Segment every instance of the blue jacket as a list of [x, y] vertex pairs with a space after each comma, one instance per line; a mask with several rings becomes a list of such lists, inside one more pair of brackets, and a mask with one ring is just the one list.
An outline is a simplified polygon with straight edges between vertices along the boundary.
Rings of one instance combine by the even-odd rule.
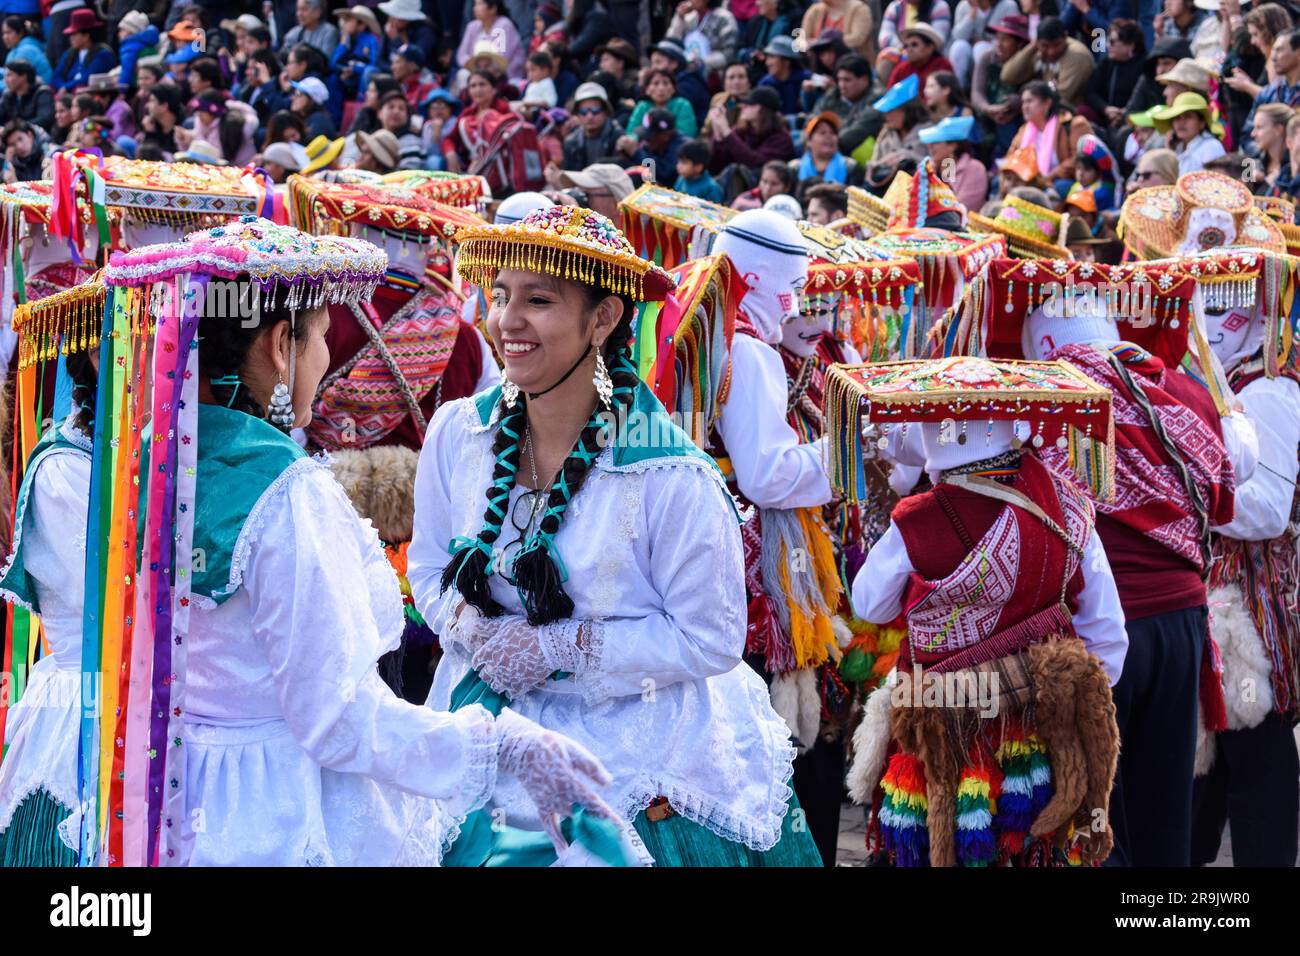
[[34, 67], [39, 78], [46, 84], [50, 84], [53, 73], [52, 68], [46, 55], [43, 45], [33, 37], [26, 36], [7, 54], [5, 61], [6, 65], [16, 60], [24, 60], [28, 62]]
[[349, 64], [355, 67], [377, 66], [381, 50], [381, 44], [378, 37], [368, 31], [359, 34], [351, 44], [345, 39], [339, 43], [331, 58], [332, 71], [336, 73]]
[[121, 41], [119, 47], [121, 70], [120, 83], [127, 85], [134, 85], [135, 81], [136, 66], [138, 59], [150, 49], [157, 48], [160, 42], [159, 29], [151, 24], [142, 31], [132, 35]]
[[72, 91], [87, 84], [91, 75], [107, 73], [116, 66], [117, 60], [111, 49], [99, 43], [89, 51], [84, 59], [80, 58], [76, 50], [68, 49], [60, 59], [54, 70], [52, 85], [55, 89]]
[[800, 113], [802, 85], [803, 81], [809, 78], [810, 74], [802, 68], [795, 68], [785, 81], [779, 81], [771, 74], [764, 76], [757, 85], [771, 87], [781, 96], [781, 114], [790, 115]]
[[675, 191], [720, 204], [724, 201], [724, 193], [719, 183], [706, 171], [693, 180], [678, 176], [673, 187]]
[[31, 20], [41, 20], [41, 10], [39, 0], [0, 0], [0, 17], [11, 15], [19, 15]]

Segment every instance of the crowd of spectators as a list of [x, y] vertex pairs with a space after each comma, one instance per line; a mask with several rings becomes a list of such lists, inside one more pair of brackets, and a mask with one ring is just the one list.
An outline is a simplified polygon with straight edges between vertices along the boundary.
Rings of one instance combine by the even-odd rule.
[[[145, 159], [259, 166], [275, 179], [331, 167], [481, 171], [487, 162], [510, 162], [510, 138], [525, 128], [542, 159], [532, 178], [610, 209], [645, 177], [702, 198], [743, 208], [768, 205], [819, 221], [843, 215], [847, 185], [883, 194], [898, 172], [912, 172], [926, 155], [968, 208], [994, 213], [1010, 190], [1026, 190], [1059, 209], [1086, 210], [1095, 235], [1104, 237], [1126, 192], [1208, 167], [1228, 172], [1262, 194], [1294, 196], [1300, 167], [1300, 37], [1293, 0], [1247, 5], [1241, 0], [938, 0], [684, 0], [391, 0], [347, 6], [322, 0], [211, 3], [176, 0], [0, 0], [6, 84], [0, 107], [6, 181], [42, 178], [53, 150], [81, 148]], [[507, 192], [519, 182], [507, 173], [497, 183]]]

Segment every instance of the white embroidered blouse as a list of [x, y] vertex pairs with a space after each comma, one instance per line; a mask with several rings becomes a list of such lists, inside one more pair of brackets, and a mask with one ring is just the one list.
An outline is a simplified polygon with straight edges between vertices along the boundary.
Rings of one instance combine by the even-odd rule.
[[[511, 703], [512, 709], [583, 744], [602, 760], [615, 779], [602, 795], [630, 821], [657, 796], [665, 796], [678, 813], [724, 837], [762, 851], [776, 844], [789, 797], [793, 752], [786, 726], [771, 708], [764, 682], [741, 660], [747, 627], [739, 524], [720, 476], [707, 460], [682, 456], [653, 459], [619, 467], [606, 447], [569, 506], [555, 541], [569, 576], [564, 586], [574, 603], [573, 626], [590, 621], [594, 663], [578, 677], [549, 682]], [[418, 607], [435, 633], [450, 635], [449, 620], [460, 597], [454, 589], [442, 594], [440, 580], [452, 538], [479, 534], [492, 472], [495, 419], [485, 427], [473, 399], [444, 404], [429, 427], [417, 472], [414, 529], [407, 572]], [[435, 677], [428, 706], [446, 710], [452, 691], [469, 669], [468, 650], [449, 638]], [[501, 779], [492, 802], [517, 826], [537, 828], [530, 800], [513, 781]], [[523, 613], [516, 591], [498, 574], [492, 575], [491, 591], [509, 614]], [[523, 490], [515, 487], [500, 543], [509, 555], [515, 504]]]

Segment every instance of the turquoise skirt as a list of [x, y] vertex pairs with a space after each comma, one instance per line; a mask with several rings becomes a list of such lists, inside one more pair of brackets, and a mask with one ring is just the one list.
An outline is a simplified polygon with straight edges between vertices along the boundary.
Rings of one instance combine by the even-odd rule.
[[72, 812], [58, 803], [43, 790], [38, 790], [22, 801], [15, 811], [8, 828], [0, 834], [0, 867], [72, 867], [76, 865], [77, 853], [64, 844], [58, 833], [58, 826]]
[[750, 849], [742, 843], [730, 841], [697, 824], [677, 815], [652, 823], [643, 811], [634, 821], [634, 827], [659, 867], [822, 867], [823, 863], [796, 797], [792, 794], [787, 812], [782, 821], [782, 833], [776, 845], [769, 850], [761, 852]]

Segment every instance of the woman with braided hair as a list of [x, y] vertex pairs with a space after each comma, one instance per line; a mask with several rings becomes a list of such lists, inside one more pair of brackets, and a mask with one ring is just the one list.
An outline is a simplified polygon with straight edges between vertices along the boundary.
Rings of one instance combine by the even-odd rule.
[[[629, 350], [635, 301], [662, 299], [672, 286], [668, 274], [636, 256], [627, 240], [603, 215], [564, 206], [536, 211], [517, 224], [469, 228], [458, 233], [461, 273], [489, 295], [488, 330], [505, 362], [503, 386], [441, 407], [430, 426], [417, 472], [415, 526], [407, 570], [417, 604], [445, 648], [428, 704], [436, 709], [456, 709], [470, 683], [481, 681], [523, 715], [573, 738], [596, 754], [614, 778], [600, 795], [634, 826], [657, 865], [817, 865], [817, 856], [789, 787], [794, 750], [757, 674], [740, 663], [745, 639], [744, 586], [738, 520], [717, 468], [673, 422], [638, 376]], [[493, 805], [513, 828], [554, 831], [556, 825], [506, 784], [494, 794]]]

